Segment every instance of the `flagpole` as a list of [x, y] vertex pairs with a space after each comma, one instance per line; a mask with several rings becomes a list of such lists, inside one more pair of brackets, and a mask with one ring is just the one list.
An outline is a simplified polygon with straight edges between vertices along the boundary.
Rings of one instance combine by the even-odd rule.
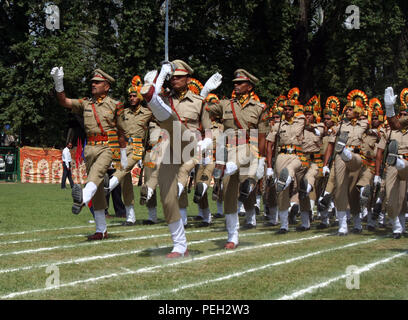
[[165, 0], [165, 61], [169, 61], [168, 46], [168, 26], [169, 22], [168, 11], [168, 0]]

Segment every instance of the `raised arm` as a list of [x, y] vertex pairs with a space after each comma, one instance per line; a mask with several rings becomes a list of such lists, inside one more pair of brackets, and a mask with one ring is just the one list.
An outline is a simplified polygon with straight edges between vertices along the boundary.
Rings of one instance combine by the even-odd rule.
[[53, 78], [57, 97], [59, 104], [64, 107], [71, 109], [72, 107], [72, 100], [66, 97], [64, 90], [63, 81], [64, 74], [63, 69], [63, 67], [54, 67], [51, 71], [51, 73], [50, 73]]

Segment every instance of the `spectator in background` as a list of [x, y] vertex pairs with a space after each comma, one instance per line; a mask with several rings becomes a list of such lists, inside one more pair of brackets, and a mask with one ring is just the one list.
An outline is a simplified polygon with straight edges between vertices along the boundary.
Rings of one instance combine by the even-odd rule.
[[72, 157], [71, 159], [70, 149], [73, 147], [71, 142], [69, 142], [62, 152], [63, 172], [63, 174], [61, 184], [61, 189], [66, 189], [66, 179], [68, 178], [71, 188], [71, 190], [74, 184], [72, 177], [71, 168]]
[[13, 181], [14, 165], [14, 154], [11, 153], [11, 151], [7, 151], [9, 152], [5, 155], [6, 171], [6, 181]]

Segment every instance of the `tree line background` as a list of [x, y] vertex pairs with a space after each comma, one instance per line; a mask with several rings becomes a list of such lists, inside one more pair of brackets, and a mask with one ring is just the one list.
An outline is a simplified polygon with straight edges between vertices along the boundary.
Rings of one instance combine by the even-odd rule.
[[[364, 90], [369, 97], [378, 97], [382, 101], [385, 87], [393, 85], [396, 95], [408, 85], [408, 2], [404, 0], [240, 0], [202, 0], [198, 1], [170, 0], [169, 49], [170, 60], [181, 59], [189, 63], [195, 71], [193, 76], [203, 83], [215, 72], [223, 74], [223, 84], [215, 93], [222, 97], [230, 97], [233, 87], [231, 82], [234, 70], [244, 68], [261, 79], [255, 93], [270, 106], [277, 96], [296, 86], [300, 88], [300, 101], [304, 103], [315, 94], [321, 95], [322, 106], [329, 95], [336, 95], [344, 105], [348, 91], [355, 89]], [[52, 1], [60, 9], [60, 30], [47, 30], [45, 6], [51, 1], [0, 0], [0, 129], [10, 123], [12, 133], [21, 135], [21, 145], [59, 147], [64, 146], [68, 127], [78, 127], [77, 119], [57, 103], [50, 71], [53, 66], [64, 66], [64, 85], [67, 96], [73, 98], [90, 96], [89, 80], [95, 68], [101, 68], [117, 80], [111, 93], [114, 98], [125, 101], [132, 76], [137, 74], [143, 77], [147, 71], [159, 68], [164, 56], [164, 0], [78, 0]], [[360, 29], [346, 29], [344, 23], [348, 15], [345, 9], [350, 5], [358, 6], [360, 11]]]

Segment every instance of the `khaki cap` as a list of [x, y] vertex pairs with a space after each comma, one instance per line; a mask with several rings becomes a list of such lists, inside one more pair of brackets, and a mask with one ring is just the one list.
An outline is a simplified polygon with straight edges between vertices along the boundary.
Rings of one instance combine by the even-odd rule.
[[100, 69], [96, 69], [95, 71], [94, 69], [94, 74], [92, 79], [90, 80], [93, 81], [106, 81], [112, 84], [115, 82], [115, 79]]
[[194, 71], [188, 64], [181, 60], [175, 60], [171, 62], [173, 63], [175, 67], [175, 71], [173, 72], [172, 76], [185, 75], [192, 75]]
[[233, 82], [247, 81], [255, 85], [259, 82], [259, 79], [254, 76], [245, 70], [243, 69], [237, 69], [234, 73], [235, 79], [233, 79]]

